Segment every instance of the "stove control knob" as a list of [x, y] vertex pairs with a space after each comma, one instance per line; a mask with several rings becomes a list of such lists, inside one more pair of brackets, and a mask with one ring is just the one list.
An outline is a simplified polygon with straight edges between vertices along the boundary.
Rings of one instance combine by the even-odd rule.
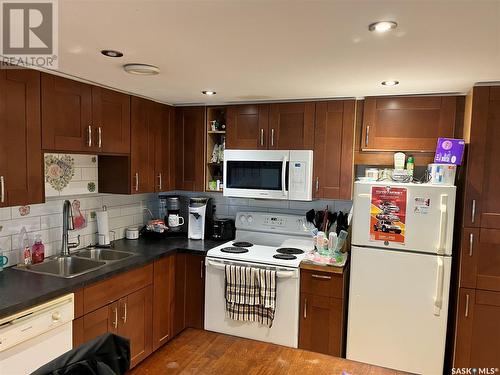
[[248, 223], [251, 224], [253, 221], [253, 216], [249, 215], [247, 218]]
[[240, 221], [242, 224], [246, 224], [247, 222], [247, 217], [243, 215], [241, 216], [240, 217]]

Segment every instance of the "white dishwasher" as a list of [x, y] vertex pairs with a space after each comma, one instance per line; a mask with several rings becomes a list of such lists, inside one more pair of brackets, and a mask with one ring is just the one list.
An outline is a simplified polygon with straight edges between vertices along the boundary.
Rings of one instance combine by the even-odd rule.
[[59, 298], [23, 311], [8, 317], [0, 319], [0, 374], [5, 375], [29, 374], [45, 364], [72, 349], [72, 322], [74, 318], [74, 294], [69, 294]]

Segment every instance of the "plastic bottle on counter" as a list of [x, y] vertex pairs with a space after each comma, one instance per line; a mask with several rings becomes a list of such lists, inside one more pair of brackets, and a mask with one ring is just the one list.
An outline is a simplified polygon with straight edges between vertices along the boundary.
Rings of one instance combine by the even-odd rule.
[[19, 239], [19, 252], [20, 250], [19, 259], [19, 264], [22, 265], [30, 265], [32, 262], [30, 243], [29, 237], [25, 227], [23, 227], [20, 232]]
[[414, 158], [413, 156], [409, 156], [406, 163], [406, 168], [410, 177], [413, 177], [414, 173], [414, 166], [415, 168]]
[[31, 255], [33, 264], [40, 263], [44, 261], [44, 245], [42, 242], [41, 236], [42, 235], [38, 234], [35, 237], [35, 241], [32, 247], [32, 251]]

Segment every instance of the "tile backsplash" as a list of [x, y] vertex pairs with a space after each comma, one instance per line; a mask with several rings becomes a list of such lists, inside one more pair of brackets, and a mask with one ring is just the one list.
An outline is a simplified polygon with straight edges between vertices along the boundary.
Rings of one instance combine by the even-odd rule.
[[325, 200], [303, 201], [293, 201], [275, 200], [259, 199], [237, 198], [225, 197], [220, 193], [213, 193], [207, 192], [203, 193], [197, 192], [176, 191], [163, 194], [161, 195], [179, 195], [187, 198], [196, 196], [201, 197], [211, 197], [215, 206], [215, 216], [222, 218], [235, 218], [238, 211], [244, 211], [273, 212], [300, 215], [304, 215], [309, 209], [322, 210], [328, 205], [330, 211], [341, 211], [348, 212], [352, 206], [352, 201], [348, 200]]
[[[64, 199], [59, 198], [47, 198], [47, 203], [24, 206], [20, 206], [4, 208], [0, 208], [0, 249], [9, 259], [8, 265], [13, 265], [17, 263], [19, 254], [19, 233], [24, 225], [32, 242], [35, 235], [39, 233], [45, 246], [45, 256], [56, 255], [61, 250], [62, 224], [62, 210]], [[97, 243], [97, 223], [94, 215], [95, 211], [101, 210], [103, 205], [107, 206], [110, 230], [116, 231], [116, 239], [124, 238], [125, 227], [136, 225], [143, 225], [150, 217], [144, 208], [149, 208], [156, 217], [158, 213], [158, 200], [156, 194], [129, 195], [89, 194], [85, 195], [66, 197], [69, 201], [80, 200], [80, 209], [87, 222], [87, 226], [79, 230], [70, 231], [70, 242], [75, 242], [78, 234], [81, 239], [81, 247]]]

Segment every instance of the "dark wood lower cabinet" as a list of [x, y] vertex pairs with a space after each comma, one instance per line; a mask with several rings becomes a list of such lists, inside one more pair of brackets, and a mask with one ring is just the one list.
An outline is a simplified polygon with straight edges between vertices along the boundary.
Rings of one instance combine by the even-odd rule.
[[153, 320], [153, 350], [155, 350], [167, 342], [174, 336], [172, 332], [173, 326], [174, 307], [175, 297], [175, 254], [167, 257], [154, 261]]
[[348, 267], [339, 273], [327, 267], [307, 265], [301, 265], [301, 278], [299, 342], [299, 348], [339, 357], [343, 357], [345, 353], [346, 315], [346, 308], [348, 276]]
[[500, 359], [500, 292], [461, 288], [459, 292], [459, 296], [457, 318], [457, 326], [454, 361], [453, 367], [468, 368], [498, 368]]

